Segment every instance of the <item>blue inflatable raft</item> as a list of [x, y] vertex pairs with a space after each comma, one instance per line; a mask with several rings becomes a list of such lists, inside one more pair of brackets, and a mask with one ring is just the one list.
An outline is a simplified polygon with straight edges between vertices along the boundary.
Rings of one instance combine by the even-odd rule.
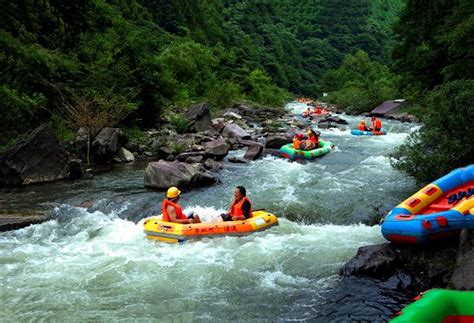
[[457, 169], [426, 186], [390, 211], [382, 223], [382, 233], [385, 238], [396, 243], [424, 244], [434, 240], [439, 240], [459, 233], [462, 228], [474, 229], [474, 164], [466, 167]]

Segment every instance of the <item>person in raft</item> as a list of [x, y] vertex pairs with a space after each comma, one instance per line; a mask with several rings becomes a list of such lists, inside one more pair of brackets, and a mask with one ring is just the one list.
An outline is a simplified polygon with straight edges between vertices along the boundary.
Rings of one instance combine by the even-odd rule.
[[309, 128], [307, 130], [308, 139], [305, 142], [305, 150], [312, 150], [318, 148], [319, 148], [319, 133], [316, 133], [313, 129]]
[[245, 220], [253, 216], [252, 209], [252, 205], [250, 199], [246, 195], [246, 189], [242, 186], [237, 186], [234, 193], [234, 199], [227, 214], [221, 214], [223, 221], [234, 221]]
[[304, 136], [303, 134], [296, 134], [293, 139], [293, 148], [299, 150], [304, 150], [305, 148], [305, 143], [303, 142]]
[[311, 115], [311, 111], [309, 107], [308, 107], [306, 111], [303, 111], [302, 115], [303, 117], [307, 117]]
[[314, 110], [314, 113], [319, 114], [323, 113], [322, 112], [321, 107], [320, 106], [316, 106]]
[[369, 130], [366, 125], [366, 120], [364, 119], [362, 119], [359, 124], [358, 126], [358, 130], [365, 131], [369, 131]]
[[180, 197], [181, 191], [176, 187], [171, 187], [167, 190], [166, 197], [162, 203], [162, 220], [168, 222], [180, 223], [184, 224], [193, 223], [201, 223], [199, 216], [193, 212], [189, 215], [184, 214], [181, 207], [178, 203]]
[[374, 116], [372, 116], [371, 119], [372, 125], [369, 129], [376, 132], [380, 131], [382, 127], [382, 124], [380, 120]]

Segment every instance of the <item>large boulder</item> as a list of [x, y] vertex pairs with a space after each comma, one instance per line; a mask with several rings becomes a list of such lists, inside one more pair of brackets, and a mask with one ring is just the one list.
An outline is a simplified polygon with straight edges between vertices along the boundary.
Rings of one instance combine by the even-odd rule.
[[265, 148], [270, 149], [278, 149], [282, 147], [284, 145], [290, 142], [285, 136], [281, 136], [280, 135], [276, 136], [268, 136], [266, 140], [265, 147]]
[[176, 161], [172, 162], [161, 161], [149, 163], [145, 171], [144, 183], [145, 187], [164, 190], [172, 186], [183, 188], [187, 188], [212, 185], [218, 182], [218, 178], [198, 164], [189, 164]]
[[8, 214], [0, 214], [0, 232], [8, 231], [11, 230], [15, 230], [26, 227], [33, 224], [38, 224], [46, 221], [50, 219], [50, 217], [48, 214], [36, 211], [31, 212], [8, 212]]
[[220, 139], [217, 139], [212, 141], [205, 143], [204, 148], [205, 146], [205, 154], [207, 158], [211, 158], [216, 160], [220, 160], [224, 158], [227, 155], [229, 150], [229, 146], [224, 140]]
[[440, 245], [433, 245], [422, 247], [406, 246], [389, 243], [376, 245], [361, 247], [356, 256], [341, 268], [340, 274], [344, 276], [370, 277], [378, 279], [391, 288], [397, 288], [408, 289], [419, 291], [437, 287], [443, 288], [447, 287], [450, 280], [456, 264], [457, 246], [447, 243]]
[[3, 153], [0, 157], [0, 185], [6, 185], [11, 186], [22, 185], [59, 180], [68, 177], [68, 158], [51, 128], [46, 125], [42, 125], [17, 142], [12, 148]]
[[123, 162], [131, 162], [135, 161], [135, 158], [133, 154], [128, 150], [126, 148], [120, 147], [118, 150], [118, 155], [119, 159]]
[[259, 144], [260, 143], [256, 143], [253, 145], [248, 147], [247, 151], [244, 156], [245, 159], [250, 160], [255, 160], [259, 158], [262, 154], [264, 148], [263, 145]]
[[96, 137], [92, 144], [93, 149], [95, 157], [100, 160], [106, 160], [117, 154], [119, 147], [124, 145], [128, 142], [128, 138], [126, 134], [120, 129], [116, 128], [103, 128], [100, 132]]
[[198, 132], [202, 132], [209, 129], [212, 124], [210, 110], [210, 103], [198, 103], [200, 104], [195, 104], [190, 107], [186, 115], [191, 124], [192, 129]]
[[226, 125], [222, 131], [222, 135], [229, 138], [244, 139], [250, 139], [251, 135], [246, 131], [242, 128], [236, 124], [232, 123]]
[[464, 228], [460, 235], [460, 243], [458, 251], [457, 260], [457, 266], [451, 278], [450, 285], [453, 288], [459, 290], [474, 290], [474, 234], [471, 230], [471, 232]]

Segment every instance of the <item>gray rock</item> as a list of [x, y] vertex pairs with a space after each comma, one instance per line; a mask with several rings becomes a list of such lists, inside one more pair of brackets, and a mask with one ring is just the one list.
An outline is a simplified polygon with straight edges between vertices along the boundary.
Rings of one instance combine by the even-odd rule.
[[464, 228], [461, 233], [460, 238], [460, 242], [458, 250], [457, 261], [457, 266], [452, 275], [450, 282], [450, 286], [455, 289], [460, 290], [474, 290], [474, 235], [472, 231], [471, 232]]
[[[346, 120], [341, 118], [337, 116], [329, 116], [325, 117], [324, 121], [331, 122], [333, 123], [346, 125], [349, 123]], [[323, 121], [322, 119], [321, 121]]]
[[284, 145], [290, 142], [286, 137], [282, 136], [268, 136], [266, 140], [265, 147], [267, 149], [278, 149], [282, 147]]
[[7, 214], [0, 214], [0, 232], [8, 231], [11, 230], [15, 230], [23, 228], [33, 224], [38, 224], [46, 221], [51, 218], [47, 214], [35, 212], [19, 213], [14, 213], [10, 212]]
[[144, 183], [145, 187], [160, 189], [164, 190], [172, 186], [184, 188], [214, 185], [219, 180], [211, 173], [203, 168], [199, 165], [183, 163], [175, 161], [175, 162], [158, 161], [149, 163], [145, 171]]
[[78, 159], [73, 159], [69, 161], [69, 178], [72, 179], [78, 179], [82, 177], [84, 173], [84, 171], [82, 165], [82, 160]]
[[121, 146], [118, 150], [118, 155], [119, 159], [123, 162], [131, 162], [135, 161], [135, 157], [134, 156], [131, 152], [126, 149], [122, 147]]
[[203, 166], [208, 170], [212, 171], [213, 172], [218, 172], [219, 170], [223, 169], [223, 164], [212, 159], [206, 159], [204, 162]]
[[210, 128], [211, 124], [210, 103], [198, 103], [200, 104], [195, 104], [190, 107], [186, 115], [186, 116], [191, 123], [191, 128], [196, 131], [201, 132], [206, 130]]
[[12, 148], [0, 155], [0, 185], [14, 186], [53, 181], [63, 179], [67, 177], [69, 172], [68, 159], [66, 154], [52, 130], [49, 126], [42, 125], [17, 142]]
[[186, 152], [182, 153], [177, 156], [177, 160], [182, 162], [186, 161], [189, 157], [201, 157], [202, 160], [204, 153], [202, 152], [196, 152], [192, 151], [194, 152]]
[[435, 245], [420, 247], [397, 245], [391, 243], [379, 244], [381, 245], [368, 246], [359, 248], [357, 255], [342, 267], [340, 271], [340, 275], [347, 276], [370, 277], [382, 280], [385, 283], [402, 288], [408, 288], [420, 291], [435, 287], [446, 287], [454, 270], [457, 250], [452, 244], [446, 243], [442, 245]]
[[118, 152], [119, 147], [124, 145], [129, 141], [126, 135], [121, 129], [115, 128], [103, 128], [92, 143], [92, 146], [95, 157], [100, 160], [105, 160], [109, 159]]
[[246, 139], [250, 139], [251, 135], [239, 126], [236, 124], [227, 124], [222, 131], [222, 135], [229, 138]]
[[216, 160], [220, 160], [227, 156], [229, 149], [229, 145], [221, 139], [216, 139], [216, 140], [209, 142], [205, 143], [204, 148], [205, 146], [205, 155], [207, 158], [211, 158]]
[[248, 147], [247, 151], [244, 156], [244, 159], [251, 160], [255, 160], [259, 158], [262, 154], [264, 147], [263, 149], [263, 145], [257, 143], [253, 145]]
[[245, 164], [249, 162], [248, 160], [241, 158], [233, 156], [229, 157], [228, 156], [228, 161], [232, 163], [234, 163]]
[[185, 162], [191, 164], [197, 163], [201, 163], [203, 160], [203, 156], [191, 156], [187, 158]]

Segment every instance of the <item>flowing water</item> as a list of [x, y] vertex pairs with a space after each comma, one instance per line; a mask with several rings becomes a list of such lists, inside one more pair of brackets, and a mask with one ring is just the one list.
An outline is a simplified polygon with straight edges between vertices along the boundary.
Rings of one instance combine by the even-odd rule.
[[[159, 211], [163, 194], [143, 189], [144, 164], [118, 166], [89, 180], [55, 183], [0, 191], [0, 210], [43, 209], [53, 214], [52, 220], [15, 231], [0, 233], [0, 255], [1, 321], [220, 321], [224, 320], [269, 321], [303, 320], [327, 322], [333, 320], [386, 320], [401, 307], [406, 295], [374, 280], [353, 278], [341, 279], [338, 275], [339, 268], [352, 257], [360, 246], [384, 242], [379, 227], [366, 225], [379, 214], [387, 211], [416, 190], [414, 182], [390, 166], [389, 155], [417, 125], [384, 120], [384, 126], [389, 132], [387, 136], [352, 137], [349, 130], [323, 130], [321, 138], [331, 141], [336, 145], [335, 151], [317, 160], [302, 164], [270, 156], [245, 165], [225, 163], [225, 169], [219, 174], [223, 184], [184, 193], [181, 202], [186, 211], [193, 210], [209, 221], [229, 207], [235, 185], [245, 185], [255, 208], [263, 208], [280, 216], [280, 225], [269, 230], [244, 237], [224, 237], [171, 245], [148, 241], [142, 231], [143, 218]], [[291, 104], [287, 107], [297, 115], [307, 106], [300, 104]], [[341, 116], [355, 129], [360, 117]]]

